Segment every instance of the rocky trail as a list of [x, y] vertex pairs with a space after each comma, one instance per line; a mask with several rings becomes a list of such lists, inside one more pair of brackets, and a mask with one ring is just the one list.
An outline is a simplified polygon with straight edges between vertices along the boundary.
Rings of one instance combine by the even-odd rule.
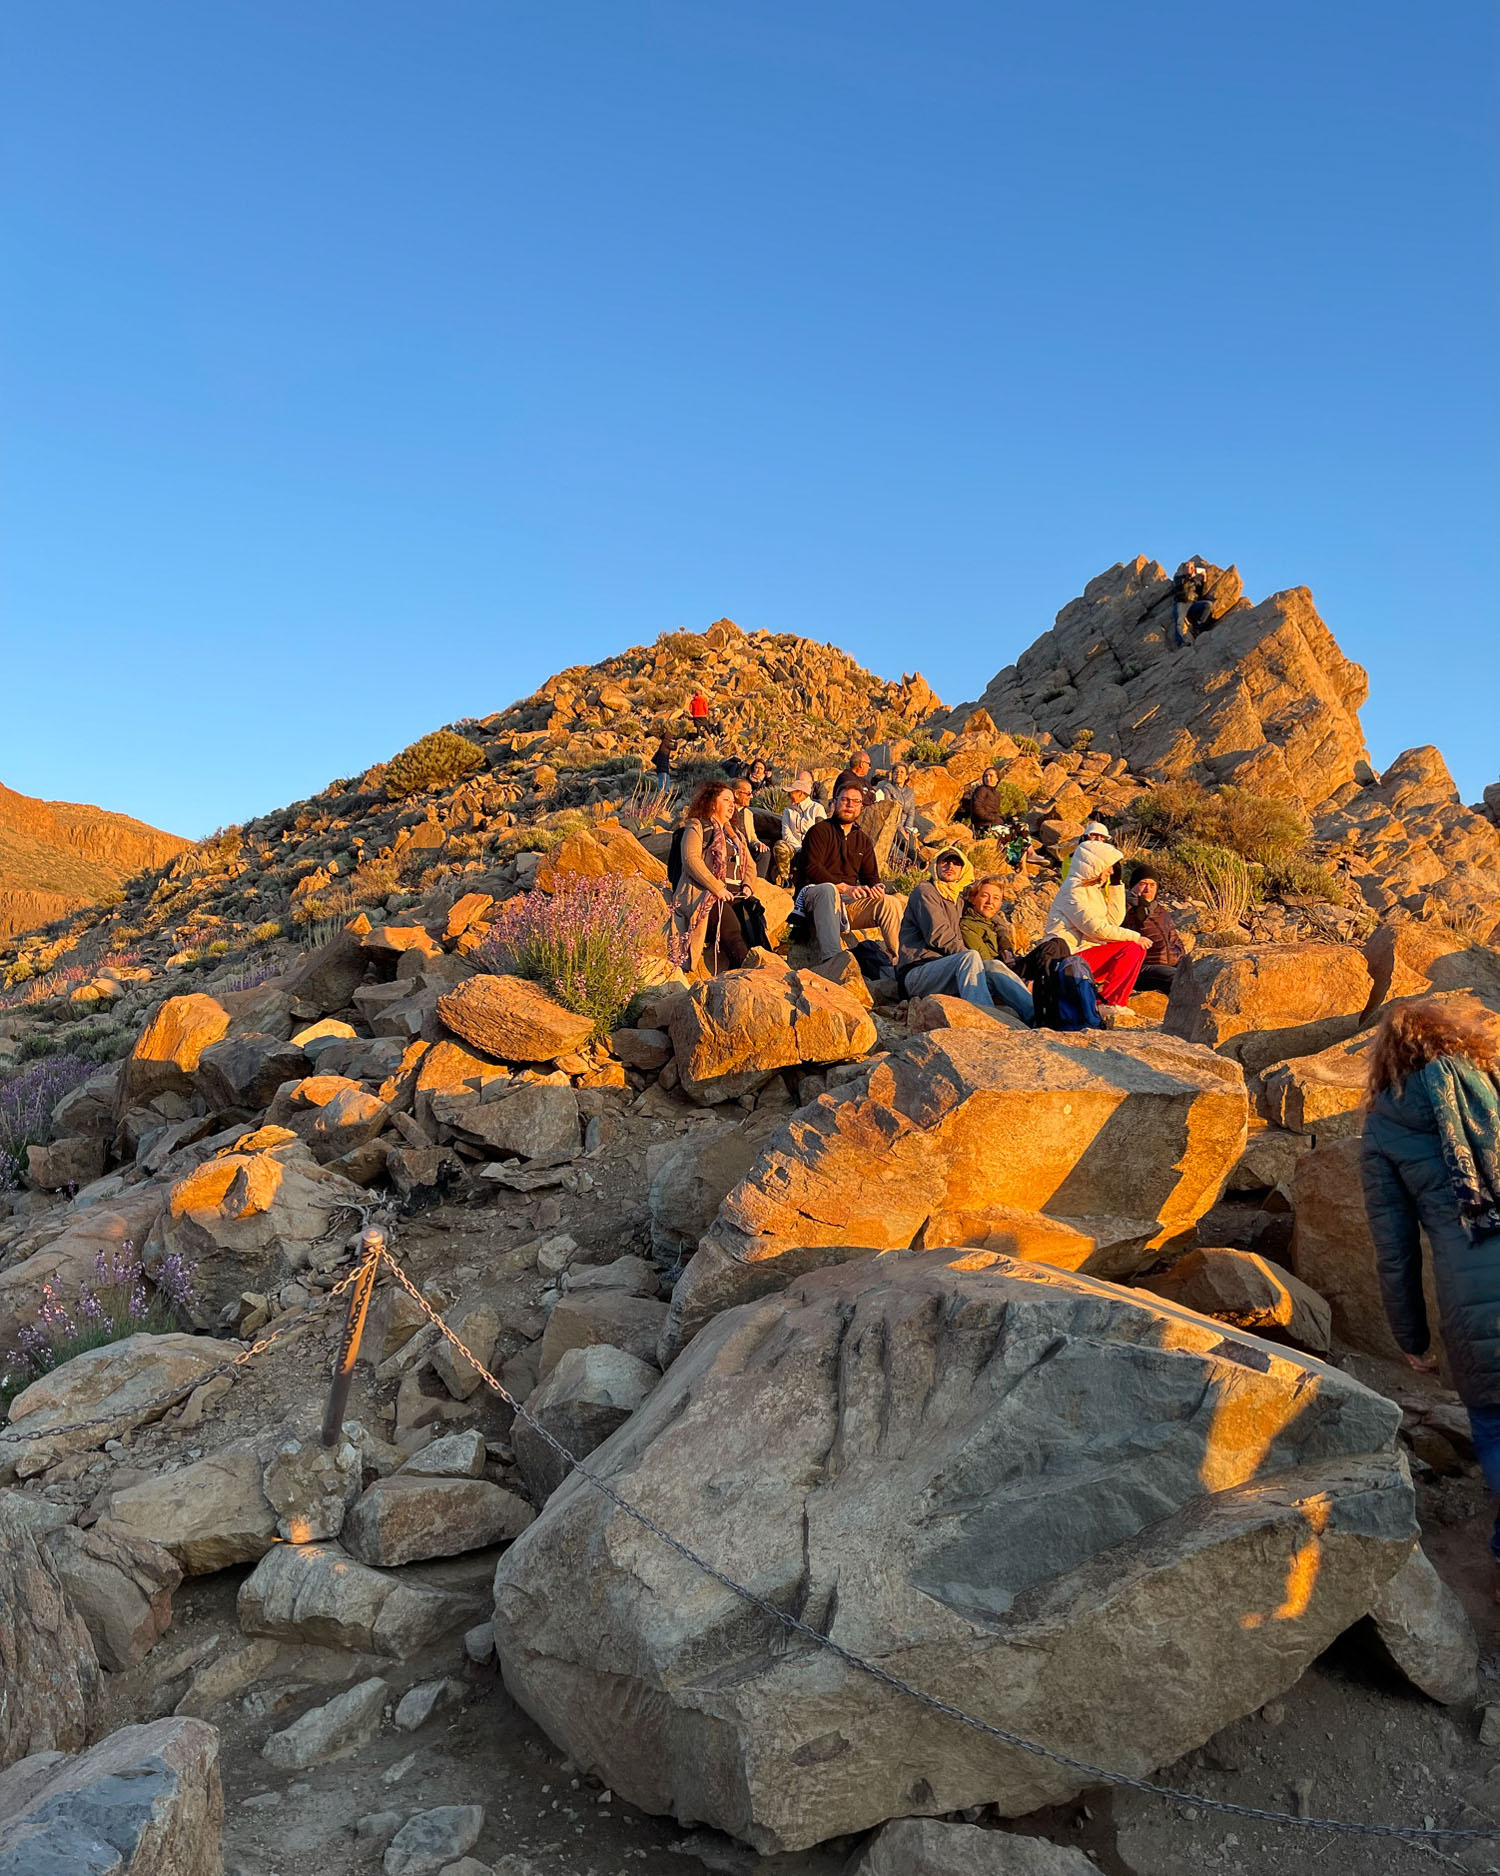
[[[1175, 656], [1162, 643], [1163, 570], [1144, 559], [1101, 576], [976, 704], [947, 712], [918, 676], [885, 684], [831, 648], [714, 625], [558, 678], [505, 712], [457, 725], [309, 801], [224, 832], [128, 882], [123, 899], [11, 940], [0, 1019], [0, 1315], [0, 1876], [117, 1869], [125, 1876], [526, 1876], [644, 1871], [1079, 1876], [1500, 1869], [1500, 1840], [1365, 1838], [1225, 1815], [1210, 1800], [1302, 1816], [1500, 1829], [1500, 1609], [1489, 1599], [1488, 1503], [1456, 1395], [1399, 1364], [1380, 1305], [1354, 1155], [1372, 1022], [1391, 1001], [1430, 995], [1500, 1020], [1500, 828], [1458, 801], [1434, 750], [1373, 772], [1357, 725], [1364, 685], [1300, 590], [1251, 606], [1225, 571], [1213, 630]], [[664, 855], [686, 786], [732, 752], [808, 764], [825, 785], [857, 742], [912, 763], [918, 820], [910, 852], [881, 802], [866, 824], [898, 886], [948, 841], [1000, 878], [1016, 948], [1030, 944], [1084, 822], [1100, 814], [1161, 867], [1190, 950], [1168, 998], [1144, 995], [1106, 1032], [1036, 1032], [942, 996], [911, 1000], [788, 939], [789, 894], [761, 886], [772, 946], [718, 979], [688, 981], [666, 943]], [[631, 976], [612, 1004], [519, 974], [515, 920], [562, 909], [632, 938]], [[423, 1300], [381, 1276], [333, 1444], [319, 1435], [351, 1274], [373, 1227]], [[851, 1655], [1059, 1755], [1192, 1794], [1167, 1802], [997, 1743], [869, 1678]], [[957, 818], [965, 790], [992, 764], [1012, 789], [1022, 862]], [[570, 1471], [536, 1426], [759, 1600], [747, 1604]], [[665, 790], [641, 766], [696, 686], [714, 711]], [[441, 1336], [437, 1316], [526, 1409], [528, 1425]]]

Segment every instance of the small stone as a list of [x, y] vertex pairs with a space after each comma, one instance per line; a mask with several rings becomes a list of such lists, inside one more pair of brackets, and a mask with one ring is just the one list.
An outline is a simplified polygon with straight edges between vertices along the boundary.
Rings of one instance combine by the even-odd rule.
[[1286, 1715], [1285, 1705], [1279, 1700], [1272, 1700], [1264, 1705], [1259, 1711], [1259, 1717], [1266, 1724], [1272, 1726], [1279, 1726], [1284, 1722]]
[[404, 1462], [398, 1470], [403, 1474], [412, 1474], [429, 1477], [477, 1478], [483, 1475], [486, 1454], [484, 1437], [477, 1429], [468, 1429], [439, 1437]]
[[475, 1665], [483, 1665], [493, 1660], [495, 1650], [493, 1624], [488, 1621], [477, 1625], [466, 1632], [463, 1645], [466, 1658]]
[[536, 1247], [536, 1268], [544, 1275], [557, 1275], [569, 1265], [579, 1249], [577, 1241], [567, 1234], [559, 1234], [541, 1241]]
[[361, 1843], [384, 1849], [402, 1825], [402, 1814], [395, 1811], [380, 1811], [366, 1814], [357, 1821], [355, 1827], [356, 1840]]
[[478, 1840], [484, 1826], [485, 1810], [479, 1805], [437, 1807], [413, 1816], [398, 1832], [385, 1851], [383, 1862], [384, 1876], [440, 1876], [443, 1869], [468, 1853]]
[[388, 1685], [382, 1678], [371, 1677], [302, 1716], [289, 1727], [271, 1736], [262, 1749], [262, 1756], [272, 1765], [282, 1769], [305, 1769], [365, 1744], [378, 1734]]
[[1489, 1747], [1500, 1746], [1500, 1706], [1492, 1705], [1483, 1707], [1479, 1734], [1480, 1742]]
[[438, 1712], [446, 1710], [457, 1704], [464, 1690], [459, 1682], [445, 1678], [413, 1686], [403, 1695], [395, 1710], [394, 1723], [399, 1730], [410, 1732], [416, 1731]]
[[412, 1769], [416, 1763], [418, 1754], [414, 1752], [396, 1761], [382, 1773], [382, 1783], [389, 1786], [399, 1783]]

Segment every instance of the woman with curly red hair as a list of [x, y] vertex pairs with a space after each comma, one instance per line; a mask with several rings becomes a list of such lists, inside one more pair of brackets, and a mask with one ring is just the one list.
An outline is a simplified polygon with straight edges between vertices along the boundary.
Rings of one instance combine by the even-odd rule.
[[[1500, 1498], [1500, 1076], [1500, 1024], [1478, 1008], [1426, 1000], [1394, 1006], [1383, 1015], [1371, 1057], [1361, 1159], [1362, 1180], [1385, 1308], [1394, 1337], [1412, 1369], [1434, 1372], [1422, 1278], [1421, 1230], [1428, 1236], [1443, 1341], [1456, 1388], [1468, 1411], [1477, 1454], [1491, 1492]], [[1490, 1550], [1500, 1564], [1500, 1520], [1498, 1516]]]

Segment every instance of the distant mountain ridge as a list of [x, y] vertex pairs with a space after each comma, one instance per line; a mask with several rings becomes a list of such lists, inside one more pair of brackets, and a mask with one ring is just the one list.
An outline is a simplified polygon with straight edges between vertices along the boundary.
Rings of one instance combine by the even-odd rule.
[[0, 938], [32, 928], [110, 896], [136, 871], [165, 864], [192, 843], [127, 816], [90, 805], [30, 798], [0, 785]]

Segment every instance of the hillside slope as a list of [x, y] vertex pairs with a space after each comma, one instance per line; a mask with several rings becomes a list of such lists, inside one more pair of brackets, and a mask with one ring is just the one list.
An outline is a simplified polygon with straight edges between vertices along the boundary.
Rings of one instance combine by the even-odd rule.
[[0, 785], [0, 939], [113, 896], [126, 879], [143, 868], [161, 866], [191, 843], [132, 818], [89, 805], [30, 798]]

